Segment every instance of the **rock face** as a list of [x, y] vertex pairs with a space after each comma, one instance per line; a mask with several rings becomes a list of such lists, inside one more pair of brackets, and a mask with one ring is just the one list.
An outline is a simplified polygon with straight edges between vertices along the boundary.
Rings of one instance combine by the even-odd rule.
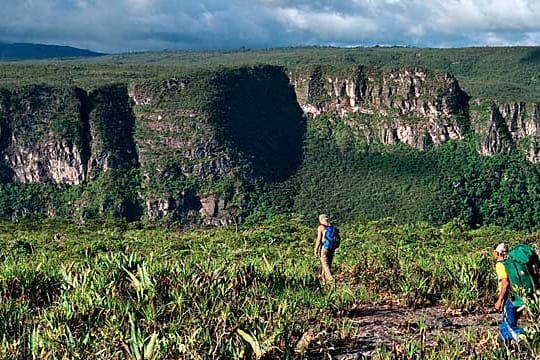
[[[51, 202], [43, 205], [45, 216], [55, 216], [58, 204], [72, 208], [62, 212], [69, 215], [78, 213], [96, 216], [115, 205], [120, 216], [130, 213], [130, 218], [160, 219], [221, 225], [235, 222], [241, 217], [257, 186], [287, 180], [297, 171], [302, 160], [306, 123], [310, 117], [327, 116], [330, 120], [332, 131], [340, 131], [367, 144], [405, 144], [421, 149], [460, 139], [473, 130], [481, 139], [480, 153], [490, 156], [516, 147], [525, 151], [532, 162], [540, 161], [539, 104], [471, 102], [452, 76], [418, 69], [382, 70], [359, 66], [340, 68], [325, 66], [314, 66], [298, 69], [288, 74], [281, 67], [259, 66], [179, 75], [169, 79], [100, 87], [89, 92], [82, 89], [30, 86], [12, 90], [0, 90], [0, 187], [7, 183], [22, 187], [34, 184], [47, 184], [58, 190], [58, 194], [50, 194]], [[79, 189], [64, 196], [60, 189]], [[26, 209], [12, 209], [12, 213], [28, 213]]]
[[492, 101], [475, 101], [471, 106], [471, 122], [474, 126], [474, 131], [482, 137], [480, 152], [484, 155], [491, 156], [511, 149], [516, 147], [522, 150], [530, 161], [535, 163], [540, 161], [540, 117], [539, 104], [529, 104], [521, 102], [509, 103], [496, 103]]
[[135, 121], [131, 102], [126, 86], [111, 86], [95, 89], [89, 94], [86, 102], [87, 106], [84, 116], [88, 123], [88, 129], [85, 134], [89, 135], [88, 144], [89, 149], [88, 170], [88, 178], [94, 178], [101, 172], [112, 168], [137, 167], [138, 158], [133, 137]]
[[257, 67], [208, 74], [206, 78], [173, 78], [165, 81], [134, 84], [129, 93], [134, 103], [135, 121], [135, 141], [141, 167], [142, 191], [146, 206], [146, 218], [153, 220], [164, 218], [174, 219], [199, 218], [206, 224], [220, 225], [233, 221], [238, 209], [245, 208], [249, 189], [255, 181], [278, 181], [289, 177], [300, 164], [305, 123], [288, 79], [279, 67]]
[[31, 86], [8, 93], [4, 92], [1, 120], [2, 124], [1, 138], [3, 163], [7, 178], [16, 183], [33, 183], [50, 182], [56, 184], [76, 185], [85, 180], [85, 173], [86, 169], [84, 147], [83, 123], [81, 117], [81, 103], [78, 92], [74, 89], [58, 89], [41, 86]]
[[111, 86], [97, 89], [89, 94], [80, 89], [62, 89], [43, 86], [31, 86], [9, 92], [2, 92], [0, 109], [1, 133], [0, 132], [5, 177], [16, 183], [50, 183], [58, 185], [76, 185], [94, 177], [104, 170], [137, 164], [137, 157], [133, 140], [133, 116], [126, 87]]
[[455, 78], [447, 74], [433, 74], [420, 69], [405, 69], [389, 71], [365, 68], [358, 66], [337, 70], [331, 67], [316, 66], [290, 75], [297, 93], [297, 97], [304, 112], [317, 116], [323, 114], [340, 116], [360, 140], [364, 139], [367, 143], [378, 142], [384, 144], [404, 143], [422, 149], [432, 144], [440, 144], [451, 139], [462, 139], [465, 131], [467, 131], [468, 97], [460, 88]]
[[[189, 99], [193, 94], [188, 80], [170, 79], [161, 83], [143, 84], [136, 84], [131, 87], [129, 94], [134, 103], [135, 118], [135, 141], [141, 167], [142, 179], [142, 193], [145, 199], [146, 217], [152, 221], [164, 218], [177, 219], [198, 213], [202, 206], [197, 194], [197, 182], [216, 181], [230, 177], [234, 177], [233, 170], [235, 166], [231, 150], [221, 145], [205, 105], [206, 99], [202, 99], [198, 107], [189, 107]], [[219, 211], [206, 217], [206, 222], [212, 222]]]

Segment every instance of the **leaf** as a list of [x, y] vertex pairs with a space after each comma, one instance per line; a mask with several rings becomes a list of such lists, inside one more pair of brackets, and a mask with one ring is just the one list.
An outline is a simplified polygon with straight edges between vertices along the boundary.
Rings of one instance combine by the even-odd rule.
[[144, 353], [144, 359], [147, 360], [151, 360], [153, 357], [154, 353], [154, 349], [157, 339], [157, 334], [158, 333], [154, 332], [151, 337], [149, 343], [146, 345]]
[[262, 353], [259, 342], [256, 338], [240, 329], [237, 329], [238, 334], [247, 341], [250, 345], [254, 353], [256, 358], [259, 359], [262, 355]]
[[126, 272], [130, 278], [132, 282], [133, 285], [137, 290], [141, 288], [141, 281], [138, 280], [136, 276], [124, 267], [122, 267]]

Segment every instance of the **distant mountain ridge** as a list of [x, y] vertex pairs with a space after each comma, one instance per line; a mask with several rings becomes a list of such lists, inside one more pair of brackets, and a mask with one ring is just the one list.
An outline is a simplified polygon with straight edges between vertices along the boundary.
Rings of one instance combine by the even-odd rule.
[[0, 61], [15, 60], [35, 60], [55, 58], [91, 57], [98, 57], [106, 54], [91, 51], [86, 49], [82, 49], [68, 46], [52, 45], [25, 43], [6, 43], [0, 42]]

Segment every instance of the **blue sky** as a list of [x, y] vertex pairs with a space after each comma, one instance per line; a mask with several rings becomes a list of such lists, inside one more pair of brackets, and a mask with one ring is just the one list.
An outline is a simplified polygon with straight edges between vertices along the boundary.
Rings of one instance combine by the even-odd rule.
[[540, 44], [540, 0], [294, 0], [0, 0], [0, 42], [29, 42], [68, 45], [106, 52], [120, 52], [169, 49], [208, 49], [263, 48], [283, 46], [318, 45], [349, 46], [395, 45], [425, 47], [441, 47], [535, 45]]

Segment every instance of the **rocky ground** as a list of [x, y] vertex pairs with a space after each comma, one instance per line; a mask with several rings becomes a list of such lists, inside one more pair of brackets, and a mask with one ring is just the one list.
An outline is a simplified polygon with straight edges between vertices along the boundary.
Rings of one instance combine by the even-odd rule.
[[[500, 314], [489, 308], [484, 309], [475, 314], [453, 314], [449, 312], [442, 306], [436, 306], [418, 309], [410, 309], [399, 306], [387, 305], [380, 306], [360, 306], [353, 308], [346, 318], [342, 319], [341, 328], [320, 331], [312, 330], [308, 331], [298, 343], [296, 347], [299, 358], [318, 359], [361, 359], [373, 357], [378, 347], [385, 346], [394, 354], [407, 351], [407, 340], [413, 339], [424, 345], [427, 350], [451, 346], [457, 347], [464, 354], [473, 355], [495, 345]], [[474, 337], [475, 341], [468, 341]]]

